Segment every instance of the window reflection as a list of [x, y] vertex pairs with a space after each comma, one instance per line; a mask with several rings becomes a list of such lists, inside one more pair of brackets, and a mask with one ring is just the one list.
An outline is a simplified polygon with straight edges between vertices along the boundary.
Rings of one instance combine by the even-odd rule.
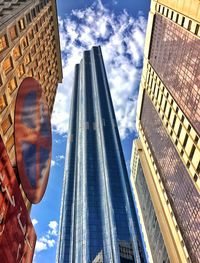
[[154, 30], [152, 35], [152, 39], [150, 55], [150, 62], [178, 104], [183, 111], [194, 126], [200, 135], [200, 88], [199, 90], [200, 82], [200, 40], [189, 32], [169, 20], [156, 13], [155, 18]]
[[172, 207], [186, 245], [191, 253], [193, 261], [194, 263], [200, 256], [200, 251], [196, 248], [200, 246], [200, 237], [199, 233], [200, 225], [200, 197], [187, 171], [178, 154], [159, 117], [148, 95], [145, 92], [141, 120], [142, 127], [150, 148], [163, 183]]

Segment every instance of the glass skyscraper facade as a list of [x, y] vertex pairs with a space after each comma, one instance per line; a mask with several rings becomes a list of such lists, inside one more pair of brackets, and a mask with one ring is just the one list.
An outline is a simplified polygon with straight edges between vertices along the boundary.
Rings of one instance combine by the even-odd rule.
[[106, 74], [100, 47], [94, 47], [89, 51], [85, 51], [80, 64], [76, 65], [71, 106], [68, 140], [61, 209], [60, 229], [57, 253], [57, 262], [67, 263], [68, 262], [84, 263], [101, 262], [109, 263], [114, 262], [145, 262], [144, 252], [133, 200], [132, 194], [121, 144]]

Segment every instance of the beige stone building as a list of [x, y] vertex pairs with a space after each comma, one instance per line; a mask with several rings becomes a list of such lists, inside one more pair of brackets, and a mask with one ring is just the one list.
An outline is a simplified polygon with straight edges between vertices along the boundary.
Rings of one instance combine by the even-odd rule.
[[146, 227], [144, 212], [140, 201], [146, 194], [137, 183], [139, 163], [142, 169], [149, 194], [162, 236], [170, 262], [200, 262], [200, 141], [200, 64], [200, 2], [196, 0], [181, 1], [177, 0], [152, 0], [148, 22], [144, 55], [144, 64], [140, 87], [137, 116], [137, 126], [139, 138], [134, 144], [134, 151], [132, 155], [132, 184], [135, 191], [136, 200], [144, 234], [151, 259], [155, 252], [151, 245], [153, 239], [148, 234]]
[[2, 137], [13, 165], [15, 165], [14, 128], [14, 116], [15, 102], [18, 88], [23, 79], [28, 76], [33, 76], [41, 85], [47, 100], [50, 112], [52, 112], [54, 102], [58, 83], [62, 81], [62, 70], [60, 49], [57, 17], [56, 4], [55, 0], [26, 0], [22, 1], [18, 0], [4, 1], [0, 1], [0, 134]]
[[[24, 78], [29, 77], [33, 77], [39, 81], [45, 95], [49, 109], [50, 115], [52, 112], [58, 83], [62, 81], [62, 71], [60, 47], [56, 4], [56, 0], [26, 0], [22, 1], [18, 0], [4, 1], [0, 1], [0, 134], [5, 145], [13, 167], [16, 166], [14, 131], [15, 105], [18, 89]], [[27, 208], [30, 209], [31, 205], [25, 195], [20, 184], [20, 188]]]

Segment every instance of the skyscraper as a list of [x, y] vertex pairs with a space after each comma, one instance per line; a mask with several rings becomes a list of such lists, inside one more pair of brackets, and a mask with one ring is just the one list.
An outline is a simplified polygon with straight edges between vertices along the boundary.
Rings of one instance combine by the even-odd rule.
[[[137, 119], [137, 125], [140, 143], [135, 143], [139, 156], [140, 162], [133, 161], [132, 165], [141, 165], [152, 203], [169, 258], [171, 262], [200, 262], [200, 191], [200, 108], [200, 81], [199, 66], [200, 46], [200, 2], [193, 0], [183, 1], [161, 0], [152, 0], [148, 23], [144, 56], [144, 64], [140, 88]], [[141, 190], [137, 185], [137, 180], [132, 179], [135, 189]], [[138, 198], [137, 207], [141, 206]]]
[[100, 47], [94, 47], [89, 51], [85, 51], [80, 64], [75, 66], [75, 72], [74, 83], [71, 106], [68, 140], [61, 209], [59, 240], [57, 254], [57, 262], [107, 262], [145, 262], [144, 253], [133, 201], [129, 180], [124, 159], [107, 79]]

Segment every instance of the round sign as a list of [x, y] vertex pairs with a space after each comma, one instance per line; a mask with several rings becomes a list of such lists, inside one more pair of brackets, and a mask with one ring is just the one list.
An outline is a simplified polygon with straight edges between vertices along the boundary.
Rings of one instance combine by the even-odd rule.
[[46, 188], [50, 169], [52, 140], [50, 119], [48, 106], [40, 85], [34, 78], [26, 77], [22, 82], [19, 88], [16, 101], [15, 110], [15, 120], [14, 127], [15, 145], [17, 168], [23, 189], [28, 199], [32, 203], [38, 203], [42, 198]]

